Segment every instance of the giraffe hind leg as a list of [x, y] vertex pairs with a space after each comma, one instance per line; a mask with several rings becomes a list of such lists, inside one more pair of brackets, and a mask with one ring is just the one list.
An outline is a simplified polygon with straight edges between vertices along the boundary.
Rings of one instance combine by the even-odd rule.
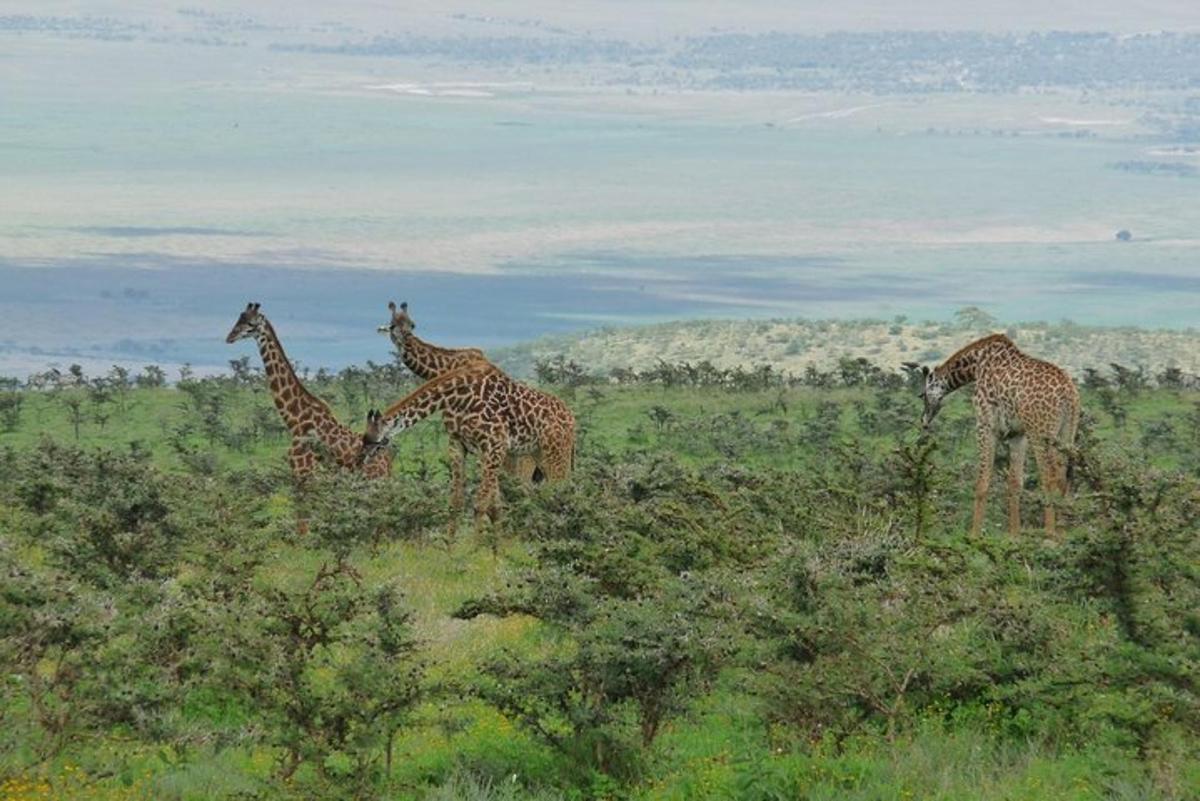
[[1052, 444], [1047, 442], [1042, 442], [1035, 445], [1035, 459], [1038, 465], [1042, 494], [1044, 498], [1044, 525], [1046, 534], [1051, 537], [1055, 536], [1056, 524], [1056, 516], [1055, 503], [1060, 494], [1062, 486], [1060, 480], [1059, 458], [1056, 450]]
[[505, 471], [525, 484], [540, 482], [538, 461], [534, 455], [523, 453], [510, 453], [505, 461]]
[[1023, 435], [1017, 435], [1010, 440], [1009, 447], [1008, 500], [1008, 529], [1010, 534], [1018, 534], [1021, 528], [1020, 511], [1020, 502], [1024, 484], [1025, 466], [1027, 455], [1027, 438]]
[[546, 480], [553, 482], [567, 479], [573, 466], [574, 448], [573, 436], [564, 435], [543, 443], [541, 464]]

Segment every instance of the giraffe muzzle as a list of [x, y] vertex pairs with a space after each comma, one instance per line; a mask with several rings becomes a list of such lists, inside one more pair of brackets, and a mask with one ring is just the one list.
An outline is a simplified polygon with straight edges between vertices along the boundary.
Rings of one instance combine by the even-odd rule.
[[381, 450], [387, 447], [390, 443], [390, 438], [385, 438], [378, 440], [372, 440], [368, 439], [364, 436], [361, 448], [359, 454], [359, 465], [363, 464], [367, 461], [372, 458]]

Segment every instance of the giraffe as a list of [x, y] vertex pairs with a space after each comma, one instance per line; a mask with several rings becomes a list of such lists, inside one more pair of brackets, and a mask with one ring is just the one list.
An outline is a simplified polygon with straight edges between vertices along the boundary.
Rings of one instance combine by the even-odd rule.
[[364, 462], [359, 460], [360, 438], [349, 428], [338, 421], [326, 403], [308, 391], [296, 375], [271, 324], [261, 312], [259, 303], [249, 303], [237, 320], [225, 340], [231, 344], [241, 339], [253, 338], [257, 341], [275, 406], [292, 436], [288, 457], [294, 479], [301, 482], [315, 470], [320, 455], [314, 443], [321, 442], [334, 463], [343, 468], [360, 471], [368, 478], [380, 478], [389, 475], [391, 466], [390, 454], [381, 453]]
[[[1023, 487], [1027, 445], [1032, 444], [1043, 492], [1049, 495], [1067, 494], [1066, 455], [1074, 443], [1080, 412], [1079, 392], [1069, 375], [1058, 366], [1026, 355], [1004, 334], [993, 334], [967, 345], [933, 369], [923, 365], [924, 385], [922, 396], [924, 400], [923, 427], [927, 431], [947, 394], [973, 382], [979, 458], [975, 488], [972, 533], [978, 535], [982, 528], [986, 496], [991, 479], [997, 435], [1011, 436], [1008, 484], [1008, 529], [1013, 535], [1020, 530], [1020, 494]], [[1055, 535], [1055, 510], [1049, 499], [1044, 508], [1044, 524], [1047, 535]]]
[[[417, 377], [427, 381], [449, 371], [481, 362], [490, 365], [482, 351], [476, 348], [453, 349], [436, 346], [416, 336], [413, 332], [416, 326], [408, 311], [408, 303], [403, 301], [397, 306], [394, 301], [389, 301], [390, 323], [378, 327], [378, 332], [388, 334], [403, 362]], [[528, 454], [509, 454], [505, 461], [505, 470], [527, 484], [539, 481], [545, 475], [539, 469], [535, 460]], [[452, 441], [450, 459], [452, 470], [457, 463], [461, 468], [461, 460], [456, 462], [457, 444]], [[457, 485], [462, 484], [462, 477], [457, 475], [454, 479]]]
[[393, 431], [406, 429], [440, 410], [451, 441], [452, 475], [450, 538], [456, 533], [458, 515], [464, 507], [464, 464], [467, 451], [479, 455], [482, 477], [475, 504], [475, 526], [478, 531], [485, 517], [494, 522], [500, 515], [498, 475], [508, 454], [530, 455], [547, 480], [556, 481], [567, 477], [574, 464], [575, 418], [562, 400], [516, 381], [487, 361], [477, 361], [440, 375], [421, 386], [383, 412], [370, 411], [359, 459], [370, 459], [387, 446]]

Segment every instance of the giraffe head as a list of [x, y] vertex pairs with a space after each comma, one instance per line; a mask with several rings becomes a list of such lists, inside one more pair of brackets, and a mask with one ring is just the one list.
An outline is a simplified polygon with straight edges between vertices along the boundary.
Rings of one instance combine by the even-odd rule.
[[940, 410], [943, 400], [950, 391], [950, 387], [947, 378], [926, 366], [921, 367], [924, 380], [921, 396], [924, 402], [924, 409], [922, 419], [923, 427], [928, 428]]
[[367, 415], [367, 427], [362, 437], [362, 443], [358, 457], [359, 464], [364, 464], [376, 455], [380, 451], [388, 446], [390, 440], [384, 428], [382, 412], [372, 408]]
[[243, 338], [255, 338], [262, 329], [267, 319], [259, 311], [260, 303], [248, 303], [246, 308], [241, 314], [233, 327], [227, 336], [226, 341], [231, 344]]
[[389, 302], [388, 307], [391, 314], [391, 321], [386, 325], [380, 326], [378, 330], [381, 334], [387, 332], [395, 345], [400, 346], [406, 336], [412, 332], [415, 327], [415, 323], [409, 315], [407, 302], [402, 302], [398, 308], [394, 302]]

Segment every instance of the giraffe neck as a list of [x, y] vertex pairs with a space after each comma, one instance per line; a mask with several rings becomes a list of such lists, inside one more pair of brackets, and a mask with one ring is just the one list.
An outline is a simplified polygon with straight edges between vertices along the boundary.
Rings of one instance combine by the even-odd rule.
[[383, 413], [380, 428], [380, 437], [385, 438], [392, 432], [406, 429], [436, 412], [445, 410], [452, 401], [471, 395], [487, 372], [478, 369], [464, 368], [445, 373], [429, 381], [390, 407]]
[[422, 340], [410, 332], [403, 336], [398, 346], [404, 364], [416, 375], [424, 380], [428, 380], [447, 370], [450, 366], [450, 358], [454, 352], [433, 345]]
[[308, 392], [297, 376], [271, 324], [266, 320], [256, 337], [273, 400], [279, 413], [293, 435], [309, 434], [312, 427], [301, 424], [306, 412], [313, 423], [326, 422], [333, 419], [326, 405]]
[[948, 391], [953, 391], [978, 380], [986, 368], [989, 358], [1002, 350], [1016, 350], [1015, 346], [1005, 335], [997, 334], [980, 340], [965, 347], [951, 356], [934, 370], [936, 376], [945, 380]]
[[443, 408], [450, 394], [439, 387], [431, 387], [426, 384], [389, 408], [383, 415], [383, 424], [385, 431], [397, 431], [406, 429]]

